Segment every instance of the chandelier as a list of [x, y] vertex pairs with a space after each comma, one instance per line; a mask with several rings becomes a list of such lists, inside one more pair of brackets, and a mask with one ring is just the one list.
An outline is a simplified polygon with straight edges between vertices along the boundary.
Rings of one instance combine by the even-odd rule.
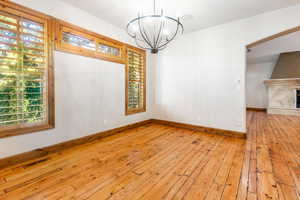
[[151, 51], [151, 53], [155, 54], [159, 51], [164, 49], [179, 33], [183, 34], [184, 29], [182, 24], [179, 19], [179, 16], [178, 19], [163, 15], [163, 10], [161, 10], [160, 14], [156, 14], [156, 4], [155, 0], [153, 0], [153, 15], [142, 15], [138, 12], [138, 17], [130, 21], [127, 25], [127, 31], [130, 36], [134, 39], [138, 47]]

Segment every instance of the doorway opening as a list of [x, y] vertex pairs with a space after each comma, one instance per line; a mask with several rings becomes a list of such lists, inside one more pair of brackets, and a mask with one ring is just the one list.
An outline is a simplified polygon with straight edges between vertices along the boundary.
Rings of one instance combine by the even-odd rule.
[[283, 115], [296, 115], [300, 116], [300, 66], [300, 40], [300, 27], [297, 27], [271, 36], [247, 45], [246, 66], [246, 89], [245, 87], [246, 97], [247, 129], [249, 126], [253, 112], [264, 112], [268, 115], [278, 114]]

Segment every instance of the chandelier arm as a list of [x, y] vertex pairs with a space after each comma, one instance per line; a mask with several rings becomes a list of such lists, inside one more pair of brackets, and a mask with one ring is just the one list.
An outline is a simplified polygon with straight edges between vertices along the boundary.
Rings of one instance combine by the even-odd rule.
[[155, 47], [157, 47], [158, 43], [159, 45], [158, 41], [161, 41], [161, 37], [160, 36], [162, 31], [164, 27], [165, 22], [163, 20], [160, 24], [160, 28], [159, 31], [158, 36], [154, 44], [155, 44]]
[[180, 20], [176, 20], [177, 24], [177, 26], [176, 30], [174, 34], [171, 38], [172, 39], [168, 39], [166, 36], [166, 42], [161, 44], [160, 44], [158, 48], [160, 48], [167, 45], [169, 42], [170, 44], [170, 40], [171, 42], [176, 36], [180, 27], [183, 28], [182, 24], [178, 21]]
[[141, 42], [145, 42], [145, 40], [141, 39], [140, 39], [137, 37], [132, 37], [135, 39]]
[[163, 40], [163, 36], [161, 37], [160, 37], [158, 42], [157, 43], [158, 48], [160, 45], [159, 45], [162, 41]]
[[[177, 26], [176, 31], [169, 41], [172, 41], [176, 36], [178, 32], [180, 25], [179, 21], [177, 21]], [[168, 39], [167, 38], [167, 40], [168, 40]]]
[[[160, 20], [160, 22], [158, 34], [156, 34], [156, 27], [155, 25], [155, 30], [153, 38], [153, 44], [155, 49], [157, 49], [158, 40], [160, 39], [160, 36], [164, 26], [165, 21], [164, 20]], [[160, 18], [164, 17], [163, 16], [163, 10], [161, 10]]]
[[168, 41], [158, 47], [158, 49], [161, 49], [162, 47], [166, 47], [168, 43], [169, 44], [172, 40], [166, 40]]
[[[139, 31], [142, 37], [147, 44], [152, 48], [153, 48], [150, 42], [146, 39], [149, 39], [145, 37], [143, 33], [141, 28], [141, 24], [140, 19], [139, 20], [138, 18]], [[138, 17], [140, 18], [140, 16]]]
[[152, 44], [153, 42], [153, 48], [156, 48], [155, 44], [156, 38], [156, 26], [155, 24], [153, 30], [154, 28], [153, 32], [152, 36], [153, 34], [152, 40], [153, 38]]
[[136, 34], [134, 34], [134, 35], [129, 32], [129, 29], [130, 23], [128, 23], [126, 29], [127, 34], [133, 38], [137, 37], [136, 36]]
[[160, 44], [163, 38], [164, 37], [160, 37], [158, 44], [158, 47], [160, 46], [159, 43]]
[[135, 42], [137, 46], [143, 49], [150, 50], [152, 49], [150, 48], [148, 48], [140, 44], [139, 42], [144, 42], [145, 44], [145, 41], [143, 40], [141, 40], [136, 37], [134, 38], [135, 40]]
[[[142, 42], [146, 43], [145, 40], [141, 39], [140, 39], [137, 37], [133, 37], [133, 39], [137, 42]], [[146, 49], [148, 48], [142, 47], [140, 47]], [[151, 49], [151, 48], [150, 47], [150, 49]]]
[[143, 37], [142, 38], [136, 37], [140, 34], [133, 34], [135, 35], [131, 37], [134, 39], [142, 42], [146, 42], [145, 41]]
[[163, 46], [165, 47], [159, 48], [159, 50], [163, 50], [168, 46]]
[[172, 36], [170, 40], [167, 38], [166, 39], [167, 42], [166, 42], [157, 48], [160, 48], [167, 45], [169, 43], [175, 38], [178, 32], [180, 26], [181, 27], [182, 27], [180, 22], [178, 20], [176, 31], [173, 36]]
[[150, 48], [144, 47], [141, 45], [139, 43], [137, 39], [135, 39], [135, 42], [138, 47], [143, 49], [150, 50], [152, 49]]
[[141, 28], [143, 29], [143, 33], [144, 33], [146, 38], [149, 42], [151, 48], [154, 48], [154, 45], [153, 47], [154, 44], [152, 46], [151, 41], [148, 35], [146, 30], [142, 24]]

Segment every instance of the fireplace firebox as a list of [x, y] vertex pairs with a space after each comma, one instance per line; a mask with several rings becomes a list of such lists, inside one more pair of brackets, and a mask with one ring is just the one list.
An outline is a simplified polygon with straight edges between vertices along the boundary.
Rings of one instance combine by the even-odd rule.
[[296, 108], [300, 108], [300, 89], [297, 89], [296, 92]]

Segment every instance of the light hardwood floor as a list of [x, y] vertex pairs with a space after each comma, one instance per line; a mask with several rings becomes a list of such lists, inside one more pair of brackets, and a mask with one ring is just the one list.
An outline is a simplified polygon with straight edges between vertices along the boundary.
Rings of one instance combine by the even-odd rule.
[[21, 199], [87, 199], [91, 200], [118, 199], [132, 200], [139, 199], [152, 200], [161, 199], [178, 200], [225, 199], [223, 200], [238, 199], [242, 200], [269, 199], [295, 200], [300, 199], [300, 117], [267, 115], [262, 112], [248, 112], [248, 139], [246, 140], [196, 132], [155, 124], [151, 124], [125, 131], [117, 135], [112, 136], [51, 155], [37, 162], [32, 161], [0, 170], [0, 199], [16, 200]]

